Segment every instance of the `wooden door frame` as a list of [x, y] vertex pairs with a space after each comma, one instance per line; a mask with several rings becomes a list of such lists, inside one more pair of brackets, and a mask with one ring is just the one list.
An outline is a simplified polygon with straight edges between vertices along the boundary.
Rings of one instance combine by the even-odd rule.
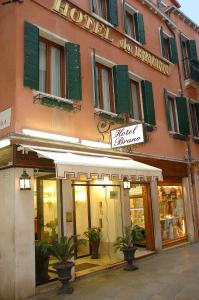
[[[134, 184], [138, 184], [144, 186], [145, 188], [145, 192], [143, 192], [143, 199], [144, 217], [145, 222], [146, 240], [146, 249], [149, 250], [154, 250], [155, 246], [154, 239], [154, 227], [152, 209], [152, 205], [150, 189], [150, 183], [146, 182], [141, 182], [135, 181], [137, 182], [132, 182], [132, 186]], [[130, 199], [129, 200], [130, 202]]]

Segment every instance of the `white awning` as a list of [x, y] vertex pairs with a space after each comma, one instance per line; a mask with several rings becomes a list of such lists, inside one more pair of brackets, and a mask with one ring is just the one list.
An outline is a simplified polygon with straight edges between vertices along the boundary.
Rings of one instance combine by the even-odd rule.
[[123, 180], [124, 177], [126, 177], [130, 180], [151, 180], [152, 178], [156, 178], [162, 181], [162, 170], [158, 168], [145, 164], [136, 161], [128, 158], [114, 158], [107, 156], [88, 155], [80, 154], [76, 154], [69, 152], [53, 151], [48, 148], [48, 150], [41, 150], [35, 147], [21, 145], [25, 148], [37, 152], [38, 156], [50, 159], [54, 161], [56, 168], [56, 177], [60, 179], [79, 179], [81, 175], [86, 175], [87, 180], [94, 179], [104, 179], [104, 177], [109, 177], [110, 180]]

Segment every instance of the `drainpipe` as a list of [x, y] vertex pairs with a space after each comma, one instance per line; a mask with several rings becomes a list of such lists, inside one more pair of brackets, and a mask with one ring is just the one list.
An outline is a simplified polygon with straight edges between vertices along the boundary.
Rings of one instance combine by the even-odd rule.
[[[194, 227], [194, 238], [196, 242], [199, 238], [199, 234], [198, 229], [199, 228], [198, 217], [196, 199], [196, 195], [194, 187], [196, 186], [196, 184], [194, 176], [192, 170], [192, 161], [193, 161], [192, 157], [192, 153], [190, 139], [189, 137], [186, 142], [185, 160], [187, 164], [187, 169], [189, 181], [190, 196], [192, 212], [192, 215]], [[178, 61], [177, 65], [178, 69], [178, 73], [180, 88], [181, 92], [180, 93], [182, 97], [185, 96], [184, 87], [183, 83], [182, 78], [179, 60]], [[175, 38], [176, 38], [176, 34], [174, 30], [170, 27], [168, 23], [166, 21], [166, 24], [168, 28], [172, 33]], [[191, 129], [191, 119], [189, 114], [189, 126]], [[189, 105], [187, 102], [187, 110], [189, 113]], [[180, 30], [179, 33], [181, 33]], [[171, 12], [170, 10], [169, 13]]]

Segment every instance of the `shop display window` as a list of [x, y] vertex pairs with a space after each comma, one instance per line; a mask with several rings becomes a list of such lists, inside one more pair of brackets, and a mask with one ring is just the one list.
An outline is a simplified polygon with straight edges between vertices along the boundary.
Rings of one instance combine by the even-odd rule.
[[160, 213], [161, 233], [162, 237], [163, 245], [168, 243], [172, 241], [178, 240], [186, 237], [185, 214], [184, 209], [184, 205], [182, 189], [181, 185], [170, 185], [166, 186], [158, 186], [159, 208]]

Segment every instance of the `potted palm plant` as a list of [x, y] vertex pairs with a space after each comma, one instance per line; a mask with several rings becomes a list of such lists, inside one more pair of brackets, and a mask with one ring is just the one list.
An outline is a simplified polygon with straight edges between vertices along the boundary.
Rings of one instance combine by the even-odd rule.
[[118, 236], [114, 244], [115, 249], [118, 250], [123, 251], [124, 257], [124, 259], [127, 263], [124, 268], [124, 270], [131, 271], [137, 270], [139, 268], [138, 267], [134, 265], [134, 262], [135, 252], [137, 249], [138, 248], [134, 246], [135, 241], [137, 241], [141, 239], [143, 239], [143, 235], [140, 230], [135, 230], [137, 229], [130, 226], [128, 226], [124, 228], [124, 236]]
[[93, 259], [97, 259], [99, 256], [99, 248], [101, 236], [100, 228], [98, 228], [92, 227], [87, 229], [89, 230], [85, 232], [84, 235], [88, 238], [91, 250], [91, 258]]
[[58, 262], [53, 265], [53, 268], [55, 268], [58, 274], [58, 279], [61, 281], [62, 285], [57, 293], [62, 294], [71, 294], [73, 291], [73, 287], [70, 286], [69, 281], [72, 277], [71, 275], [71, 271], [74, 266], [75, 265], [73, 261], [71, 261], [75, 254], [76, 250], [81, 244], [85, 242], [86, 241], [82, 239], [78, 239], [77, 235], [73, 235], [69, 237], [65, 236], [61, 237], [59, 241], [55, 241], [52, 245], [50, 251], [51, 249], [51, 254], [56, 258], [58, 259]]
[[49, 262], [50, 254], [50, 245], [47, 241], [43, 240], [39, 240], [35, 241], [35, 260], [36, 278], [36, 284], [41, 284], [47, 282], [49, 278], [48, 271]]

